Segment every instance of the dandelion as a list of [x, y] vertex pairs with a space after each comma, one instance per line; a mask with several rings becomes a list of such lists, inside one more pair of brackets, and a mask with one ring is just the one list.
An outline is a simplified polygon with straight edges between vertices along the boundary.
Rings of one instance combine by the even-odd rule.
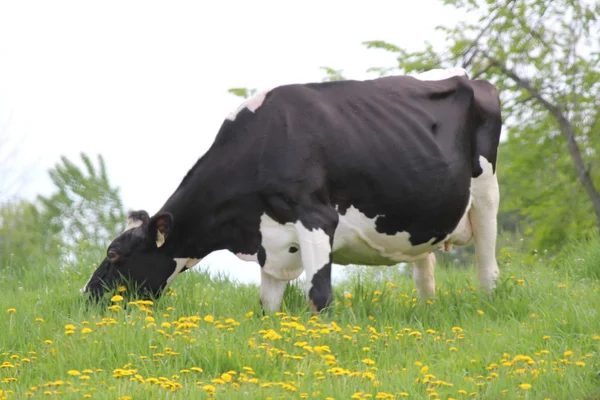
[[478, 308], [477, 313], [480, 315], [484, 315], [485, 314], [484, 311], [483, 311], [479, 309]]
[[7, 313], [11, 314], [12, 313], [16, 313], [16, 309], [14, 308], [8, 308], [7, 311]]
[[82, 374], [77, 370], [70, 370], [66, 373], [69, 375], [74, 376], [78, 376]]
[[546, 335], [541, 338], [544, 340], [549, 340], [551, 337], [552, 336]]
[[90, 328], [86, 328], [88, 327], [84, 328], [81, 331], [82, 334], [92, 333], [90, 332], [94, 331]]
[[110, 300], [112, 301], [110, 302], [120, 302], [124, 300], [123, 296], [119, 295], [115, 295], [113, 296], [112, 296]]
[[204, 317], [204, 321], [210, 323], [214, 322], [214, 318], [213, 316], [209, 314]]
[[567, 351], [566, 351], [563, 353], [565, 357], [571, 357], [573, 354], [573, 352], [569, 350]]
[[126, 291], [127, 290], [125, 286], [121, 285], [120, 287], [119, 285], [118, 292], [120, 292], [121, 293]]
[[375, 361], [371, 360], [373, 359], [366, 358], [362, 360], [362, 362], [368, 365], [372, 365], [375, 364]]
[[519, 388], [523, 390], [529, 390], [531, 388], [531, 384], [527, 383], [524, 383], [519, 385]]
[[223, 373], [221, 376], [221, 379], [226, 382], [231, 382], [232, 378], [231, 374], [227, 373]]

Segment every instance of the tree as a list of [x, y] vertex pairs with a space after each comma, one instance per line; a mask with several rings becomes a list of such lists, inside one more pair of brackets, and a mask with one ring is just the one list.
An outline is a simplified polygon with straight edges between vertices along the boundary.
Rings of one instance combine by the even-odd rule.
[[89, 156], [81, 152], [80, 157], [83, 164], [83, 169], [65, 157], [50, 170], [49, 174], [56, 188], [55, 192], [48, 197], [40, 196], [32, 203], [20, 199], [0, 205], [0, 268], [9, 266], [14, 270], [25, 268], [36, 268], [53, 263], [63, 267], [69, 264], [95, 264], [103, 253], [109, 241], [123, 230], [126, 217], [117, 188], [112, 187], [109, 181], [103, 158], [98, 155], [98, 167], [94, 166]]
[[600, 3], [580, 0], [509, 0], [498, 2], [479, 0], [440, 0], [445, 4], [465, 11], [475, 22], [462, 21], [455, 27], [437, 27], [447, 38], [447, 46], [438, 50], [425, 41], [423, 51], [410, 53], [398, 46], [382, 41], [363, 42], [369, 48], [387, 51], [396, 56], [397, 65], [390, 68], [377, 67], [369, 70], [380, 74], [421, 72], [428, 69], [461, 66], [468, 69], [471, 78], [490, 79], [500, 90], [508, 138], [500, 158], [499, 172], [507, 176], [507, 184], [502, 186], [503, 193], [502, 212], [520, 211], [530, 225], [529, 233], [534, 236], [534, 244], [546, 247], [557, 246], [567, 237], [586, 235], [590, 229], [600, 230], [600, 179], [594, 174], [600, 163], [598, 156], [600, 144], [600, 104], [597, 99], [600, 87]]
[[37, 196], [48, 225], [53, 230], [60, 233], [66, 253], [75, 252], [82, 247], [88, 250], [104, 251], [110, 240], [116, 236], [123, 230], [126, 217], [119, 194], [118, 188], [113, 188], [108, 179], [105, 163], [101, 155], [97, 155], [98, 169], [94, 166], [90, 158], [85, 154], [81, 152], [80, 157], [85, 170], [80, 169], [77, 165], [65, 157], [61, 157], [61, 162], [57, 164], [48, 172], [57, 189], [55, 193], [48, 197]]

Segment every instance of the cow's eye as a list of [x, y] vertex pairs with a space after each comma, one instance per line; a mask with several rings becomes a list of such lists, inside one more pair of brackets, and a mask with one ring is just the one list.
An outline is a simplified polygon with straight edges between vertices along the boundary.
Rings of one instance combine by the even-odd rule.
[[119, 259], [119, 255], [115, 250], [111, 249], [107, 251], [107, 258], [108, 258], [110, 262], [114, 262], [118, 260]]

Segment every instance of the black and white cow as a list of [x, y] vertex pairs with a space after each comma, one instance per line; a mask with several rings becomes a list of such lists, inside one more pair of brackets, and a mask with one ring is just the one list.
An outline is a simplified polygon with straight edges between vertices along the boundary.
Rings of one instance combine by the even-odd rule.
[[127, 229], [110, 244], [106, 257], [82, 290], [98, 296], [117, 286], [120, 275], [139, 285], [139, 290], [158, 296], [179, 273], [189, 268], [213, 251], [226, 249], [245, 260], [255, 260], [261, 267], [260, 301], [264, 309], [274, 311], [280, 307], [286, 283], [306, 272], [306, 296], [314, 311], [320, 311], [332, 302], [331, 264], [394, 265], [403, 262], [415, 262], [414, 279], [420, 298], [434, 295], [434, 251], [450, 244], [465, 245], [474, 239], [480, 289], [493, 291], [499, 272], [495, 255], [499, 190], [496, 175], [497, 152], [502, 125], [500, 103], [496, 87], [484, 80], [470, 80], [463, 69], [429, 71], [418, 76], [394, 76], [362, 81], [349, 80], [333, 82], [283, 85], [255, 95], [226, 117], [210, 149], [196, 163], [161, 209], [151, 218], [146, 211], [131, 212]]

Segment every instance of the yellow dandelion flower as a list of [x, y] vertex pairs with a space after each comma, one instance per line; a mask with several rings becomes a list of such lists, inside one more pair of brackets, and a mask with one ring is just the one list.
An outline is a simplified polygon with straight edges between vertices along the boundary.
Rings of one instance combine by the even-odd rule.
[[119, 285], [118, 292], [122, 292], [121, 293], [126, 291], [127, 290], [125, 286], [121, 285], [120, 287]]
[[464, 330], [460, 327], [452, 327], [452, 332], [457, 333], [461, 332]]
[[483, 310], [478, 309], [477, 312], [479, 315], [484, 315], [485, 314]]
[[428, 366], [424, 366], [420, 369], [420, 373], [422, 374], [426, 374], [428, 372], [429, 368]]
[[529, 390], [531, 388], [531, 384], [525, 383], [519, 385], [519, 388], [525, 390]]
[[7, 313], [16, 313], [16, 308], [8, 308], [7, 311]]
[[567, 351], [566, 351], [563, 353], [565, 357], [571, 357], [573, 354], [573, 352], [569, 350]]
[[124, 300], [123, 296], [119, 295], [115, 295], [113, 296], [112, 296], [110, 300], [112, 301], [110, 302], [119, 302]]
[[90, 332], [94, 331], [90, 328], [86, 328], [88, 327], [84, 328], [81, 331], [82, 334], [92, 333]]
[[45, 340], [44, 342], [47, 344], [53, 344], [53, 341], [51, 340]]
[[213, 323], [214, 322], [214, 318], [213, 316], [209, 314], [204, 317], [204, 321], [209, 323]]
[[69, 370], [67, 373], [72, 376], [78, 376], [82, 374], [77, 370]]
[[362, 362], [368, 365], [372, 365], [375, 364], [375, 361], [371, 360], [373, 359], [366, 358], [362, 360]]

